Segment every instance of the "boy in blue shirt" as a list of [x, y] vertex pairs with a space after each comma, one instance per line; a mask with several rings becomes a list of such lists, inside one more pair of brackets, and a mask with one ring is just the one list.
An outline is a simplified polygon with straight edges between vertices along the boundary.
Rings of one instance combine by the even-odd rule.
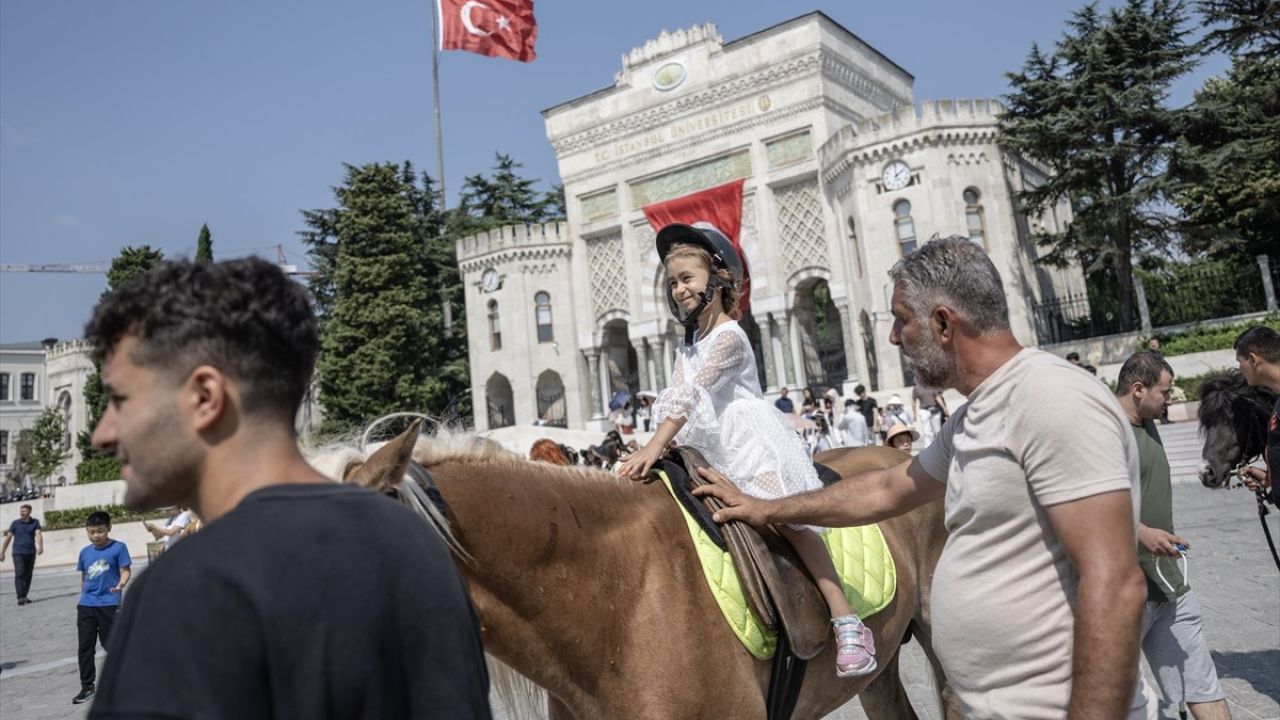
[[95, 693], [96, 670], [95, 661], [95, 645], [98, 640], [106, 650], [112, 625], [121, 601], [121, 594], [130, 578], [130, 557], [126, 544], [109, 538], [111, 519], [108, 513], [100, 511], [89, 514], [86, 523], [86, 530], [91, 544], [81, 550], [77, 566], [82, 575], [82, 591], [77, 607], [78, 655], [82, 689], [72, 700], [73, 704], [80, 704], [91, 700]]

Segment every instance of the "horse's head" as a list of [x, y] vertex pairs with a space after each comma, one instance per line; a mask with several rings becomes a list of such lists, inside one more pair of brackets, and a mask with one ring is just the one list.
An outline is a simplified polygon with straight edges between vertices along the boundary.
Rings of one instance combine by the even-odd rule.
[[1255, 457], [1262, 451], [1265, 441], [1265, 431], [1275, 396], [1266, 387], [1249, 387], [1238, 371], [1233, 370], [1207, 379], [1201, 386], [1199, 416], [1200, 428], [1204, 443], [1198, 474], [1201, 481], [1207, 488], [1225, 487], [1233, 469], [1238, 465]]

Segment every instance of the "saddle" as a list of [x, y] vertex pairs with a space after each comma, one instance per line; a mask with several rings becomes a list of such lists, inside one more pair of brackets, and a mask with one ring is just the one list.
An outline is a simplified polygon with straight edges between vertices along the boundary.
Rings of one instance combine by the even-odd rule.
[[[676, 498], [717, 545], [729, 553], [749, 607], [766, 627], [787, 639], [790, 653], [800, 660], [807, 660], [820, 653], [830, 637], [830, 626], [827, 606], [815, 583], [790, 543], [772, 528], [755, 528], [737, 521], [719, 525], [710, 516], [725, 505], [713, 497], [696, 498], [691, 493], [692, 488], [709, 483], [696, 472], [699, 467], [711, 467], [699, 452], [691, 448], [681, 447], [671, 451], [659, 464], [668, 477]], [[815, 464], [824, 485], [840, 479], [839, 475], [829, 468]]]

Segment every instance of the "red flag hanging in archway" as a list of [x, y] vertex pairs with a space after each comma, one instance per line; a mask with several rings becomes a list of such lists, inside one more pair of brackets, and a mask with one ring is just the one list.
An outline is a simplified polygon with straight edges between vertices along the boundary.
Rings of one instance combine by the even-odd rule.
[[534, 48], [537, 35], [537, 25], [534, 17], [532, 0], [438, 0], [441, 29], [440, 47], [445, 50], [463, 50], [491, 57], [499, 57], [525, 62], [533, 61], [536, 56]]
[[670, 223], [693, 224], [697, 222], [707, 222], [720, 229], [733, 245], [742, 261], [744, 272], [744, 284], [739, 306], [743, 315], [749, 314], [750, 304], [750, 272], [739, 238], [742, 213], [744, 178], [670, 200], [643, 207], [642, 211], [656, 232]]

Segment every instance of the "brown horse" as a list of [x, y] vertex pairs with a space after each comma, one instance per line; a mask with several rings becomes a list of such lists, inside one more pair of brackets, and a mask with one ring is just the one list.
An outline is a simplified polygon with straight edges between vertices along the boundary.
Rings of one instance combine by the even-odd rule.
[[[459, 552], [459, 565], [479, 616], [487, 652], [547, 692], [551, 719], [763, 719], [770, 663], [753, 659], [727, 626], [705, 581], [678, 507], [660, 485], [635, 484], [599, 470], [534, 464], [484, 441], [416, 438], [416, 427], [377, 451], [365, 465], [361, 454], [349, 449], [312, 458], [328, 474], [399, 496], [421, 510], [423, 494], [406, 475], [410, 458], [430, 471], [451, 514], [447, 537]], [[921, 642], [932, 663], [949, 717], [957, 717], [930, 647], [929, 584], [945, 540], [940, 503], [933, 503], [881, 524], [897, 568], [897, 595], [890, 605], [866, 621], [876, 638], [881, 669], [871, 678], [838, 679], [834, 672], [834, 643], [810, 661], [793, 719], [820, 719], [861, 692], [863, 705], [871, 718], [916, 718], [898, 676], [898, 649], [909, 631]], [[901, 462], [907, 456], [889, 448], [830, 450], [819, 458], [846, 478]]]

